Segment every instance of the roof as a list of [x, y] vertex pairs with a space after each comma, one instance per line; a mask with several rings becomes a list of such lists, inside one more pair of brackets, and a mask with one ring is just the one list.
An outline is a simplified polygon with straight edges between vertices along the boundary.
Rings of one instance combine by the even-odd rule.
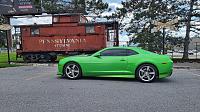
[[128, 49], [133, 50], [141, 54], [157, 54], [149, 51], [147, 51], [139, 47], [110, 47], [105, 49]]
[[85, 25], [109, 25], [118, 24], [118, 22], [116, 21], [111, 21], [107, 22], [98, 22], [84, 23], [80, 23], [78, 24]]

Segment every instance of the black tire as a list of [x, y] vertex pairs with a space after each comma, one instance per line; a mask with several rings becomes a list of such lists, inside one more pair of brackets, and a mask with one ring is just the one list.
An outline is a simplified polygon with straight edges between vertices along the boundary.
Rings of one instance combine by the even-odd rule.
[[51, 57], [51, 62], [55, 62], [57, 59], [57, 57]]
[[25, 63], [30, 63], [31, 62], [30, 57], [28, 54], [24, 54], [26, 55], [23, 55], [23, 59]]
[[40, 61], [44, 63], [51, 61], [50, 60], [50, 56], [47, 54], [41, 54], [40, 57]]
[[80, 65], [74, 62], [70, 62], [66, 64], [65, 65], [63, 69], [63, 77], [66, 78], [76, 80], [76, 79], [80, 79], [82, 76], [82, 71]]
[[156, 67], [154, 65], [150, 64], [143, 64], [139, 66], [136, 71], [136, 79], [142, 82], [148, 83], [152, 82], [156, 80], [158, 76], [158, 71]]
[[37, 54], [30, 54], [31, 58], [31, 62], [34, 63], [34, 62], [38, 62], [39, 58], [38, 60]]

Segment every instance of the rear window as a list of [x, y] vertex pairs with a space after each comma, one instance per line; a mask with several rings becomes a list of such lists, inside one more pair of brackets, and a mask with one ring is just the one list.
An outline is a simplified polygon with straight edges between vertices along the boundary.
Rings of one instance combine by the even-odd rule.
[[127, 50], [127, 56], [139, 54], [135, 51], [133, 50]]

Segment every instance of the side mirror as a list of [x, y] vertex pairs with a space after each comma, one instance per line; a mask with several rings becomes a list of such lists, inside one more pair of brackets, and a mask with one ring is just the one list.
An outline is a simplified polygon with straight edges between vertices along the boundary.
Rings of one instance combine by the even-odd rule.
[[102, 56], [99, 54], [95, 54], [94, 57], [100, 58]]

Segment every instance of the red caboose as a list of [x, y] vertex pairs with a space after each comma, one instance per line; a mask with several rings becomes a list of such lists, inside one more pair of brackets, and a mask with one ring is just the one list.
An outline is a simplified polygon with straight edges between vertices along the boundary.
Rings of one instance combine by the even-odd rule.
[[101, 49], [106, 47], [117, 46], [119, 45], [118, 32], [118, 23], [116, 22], [95, 22], [89, 23], [86, 18], [83, 15], [79, 14], [64, 14], [62, 15], [53, 15], [52, 18], [52, 24], [50, 25], [40, 25], [36, 24], [27, 26], [20, 26], [21, 34], [21, 39], [20, 46], [17, 50], [17, 55], [23, 56], [24, 61], [31, 62], [43, 61], [47, 61], [51, 60], [52, 61], [56, 60], [57, 56], [57, 54], [68, 54], [91, 53], [95, 52]]

